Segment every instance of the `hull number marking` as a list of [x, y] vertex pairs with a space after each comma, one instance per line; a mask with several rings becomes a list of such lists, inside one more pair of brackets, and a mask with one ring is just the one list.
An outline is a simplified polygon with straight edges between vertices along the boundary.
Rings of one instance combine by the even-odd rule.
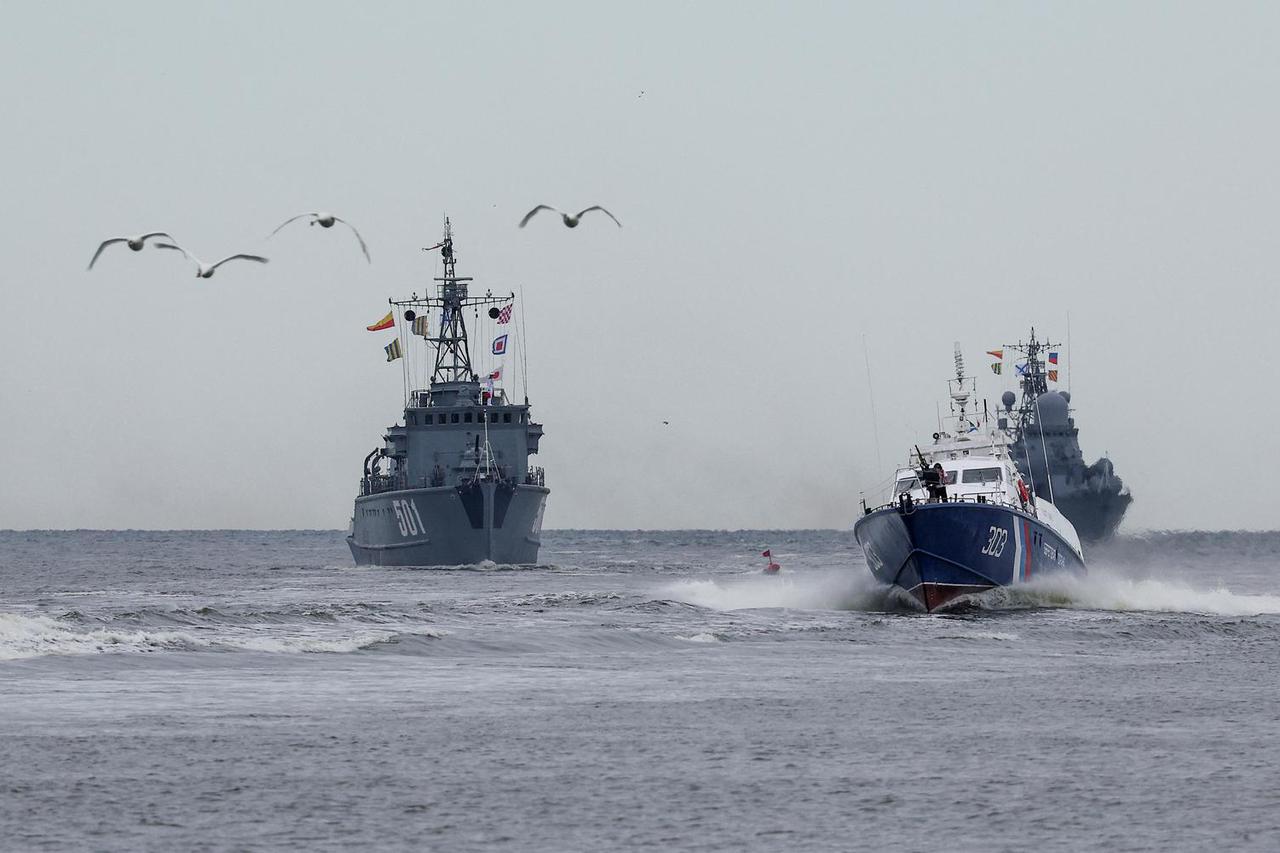
[[425, 534], [425, 527], [418, 512], [415, 501], [409, 499], [393, 499], [391, 503], [397, 520], [401, 536], [417, 535], [421, 532]]
[[989, 539], [987, 543], [981, 551], [982, 554], [997, 558], [1001, 556], [1007, 542], [1008, 536], [1008, 531], [1001, 526], [994, 525], [990, 527]]

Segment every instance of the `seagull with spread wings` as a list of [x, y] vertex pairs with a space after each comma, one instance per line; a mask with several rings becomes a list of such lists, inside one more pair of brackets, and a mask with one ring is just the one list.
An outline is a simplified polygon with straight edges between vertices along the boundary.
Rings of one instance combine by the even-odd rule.
[[617, 227], [622, 227], [620, 222], [606, 209], [598, 205], [589, 207], [575, 214], [568, 214], [548, 205], [540, 204], [527, 213], [521, 221], [519, 227], [524, 228], [531, 219], [542, 210], [552, 211], [561, 215], [564, 225], [569, 228], [577, 227], [583, 215], [593, 211], [601, 211], [616, 223]]
[[178, 245], [160, 242], [155, 244], [157, 248], [180, 251], [186, 257], [197, 265], [196, 277], [210, 279], [218, 267], [232, 260], [242, 259], [265, 264], [269, 262], [267, 258], [262, 256], [240, 253], [231, 255], [211, 264], [205, 263]]
[[269, 236], [273, 236], [290, 223], [306, 217], [311, 217], [310, 226], [319, 225], [323, 228], [330, 228], [336, 223], [340, 222], [349, 228], [356, 237], [367, 261], [371, 263], [371, 259], [365, 242], [356, 228], [348, 222], [330, 213], [324, 212], [313, 212], [296, 215], [288, 219], [276, 228]]
[[125, 242], [132, 251], [141, 251], [148, 239], [155, 237], [163, 237], [169, 240], [175, 240], [172, 236], [166, 232], [156, 231], [129, 237], [110, 238], [102, 242], [94, 254], [88, 266], [90, 271], [102, 253], [109, 245]]

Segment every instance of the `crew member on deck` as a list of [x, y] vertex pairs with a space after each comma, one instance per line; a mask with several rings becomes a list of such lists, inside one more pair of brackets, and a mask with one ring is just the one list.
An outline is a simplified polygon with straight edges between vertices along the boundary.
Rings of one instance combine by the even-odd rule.
[[940, 463], [935, 463], [932, 468], [924, 467], [920, 472], [920, 481], [926, 488], [931, 501], [938, 500], [945, 501], [947, 498], [945, 484], [945, 475]]

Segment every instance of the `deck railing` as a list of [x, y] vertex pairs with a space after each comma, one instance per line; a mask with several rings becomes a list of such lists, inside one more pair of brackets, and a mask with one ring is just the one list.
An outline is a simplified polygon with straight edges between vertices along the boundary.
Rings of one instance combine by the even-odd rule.
[[1024, 505], [1008, 500], [999, 493], [972, 493], [952, 496], [948, 495], [947, 499], [931, 498], [922, 501], [914, 499], [908, 494], [904, 493], [893, 500], [876, 507], [864, 507], [864, 514], [896, 508], [909, 513], [916, 505], [929, 505], [941, 503], [965, 503], [1001, 506], [1034, 515], [1034, 501]]

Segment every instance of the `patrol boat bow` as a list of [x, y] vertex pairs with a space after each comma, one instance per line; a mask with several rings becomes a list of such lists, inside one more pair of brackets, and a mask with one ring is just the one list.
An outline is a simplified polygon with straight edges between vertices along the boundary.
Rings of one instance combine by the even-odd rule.
[[[416, 335], [435, 351], [429, 388], [408, 390], [403, 422], [387, 429], [383, 446], [367, 455], [347, 542], [358, 565], [461, 565], [488, 561], [511, 564], [536, 563], [545, 504], [548, 493], [542, 468], [528, 467], [528, 455], [537, 453], [543, 426], [531, 420], [527, 396], [522, 404], [512, 402], [490, 373], [484, 384], [473, 369], [464, 311], [488, 307], [487, 316], [505, 325], [510, 321], [514, 295], [472, 297], [467, 293], [471, 277], [457, 277], [451, 225], [446, 218], [444, 240], [439, 246], [444, 267], [434, 295], [391, 302], [404, 348], [409, 350]], [[412, 387], [408, 358], [404, 359], [406, 387]], [[432, 337], [426, 325], [438, 318], [438, 332]]]
[[877, 508], [867, 507], [853, 529], [869, 568], [878, 581], [895, 586], [909, 604], [930, 612], [962, 597], [996, 587], [1022, 583], [1051, 572], [1084, 572], [1083, 552], [1074, 528], [1050, 501], [1036, 497], [1024, 483], [1009, 453], [1010, 437], [999, 425], [992, 427], [990, 418], [971, 416], [967, 409], [974, 396], [972, 380], [964, 376], [963, 359], [956, 345], [956, 380], [951, 380], [952, 432], [938, 431], [927, 450], [916, 449], [907, 465], [896, 470], [889, 502]]

